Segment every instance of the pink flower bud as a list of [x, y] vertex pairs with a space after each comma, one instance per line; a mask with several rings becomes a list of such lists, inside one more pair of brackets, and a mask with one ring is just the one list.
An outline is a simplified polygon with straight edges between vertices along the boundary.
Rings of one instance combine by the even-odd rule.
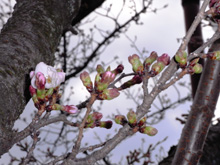
[[138, 126], [141, 127], [146, 124], [146, 119], [148, 118], [144, 117], [138, 122]]
[[46, 79], [43, 73], [39, 72], [36, 74], [36, 77], [35, 84], [38, 89], [44, 89], [45, 88], [46, 80]]
[[93, 112], [92, 117], [95, 118], [93, 119], [97, 121], [101, 120], [102, 116], [103, 117], [102, 113], [97, 112]]
[[112, 71], [107, 71], [101, 74], [101, 78], [100, 82], [103, 83], [109, 84], [114, 81], [114, 80], [116, 76], [116, 74], [111, 72]]
[[164, 69], [165, 65], [163, 62], [157, 62], [153, 64], [151, 68], [151, 71], [149, 72], [150, 76], [154, 77], [155, 76], [157, 75]]
[[97, 64], [96, 71], [100, 74], [104, 72], [104, 70], [103, 66], [99, 64], [98, 66]]
[[148, 136], [153, 136], [157, 134], [158, 130], [157, 129], [150, 126], [147, 126], [139, 128], [139, 132], [145, 134], [150, 135]]
[[128, 122], [125, 116], [123, 115], [116, 115], [115, 118], [115, 122], [118, 124], [122, 125], [122, 126], [126, 124], [127, 122], [128, 124]]
[[169, 55], [164, 53], [165, 54], [163, 54], [159, 57], [157, 59], [158, 62], [161, 62], [165, 65], [169, 65], [170, 61], [170, 59]]
[[104, 89], [103, 92], [98, 95], [98, 99], [103, 100], [111, 100], [119, 96], [120, 92], [119, 94], [118, 89], [114, 88], [112, 89]]
[[74, 114], [78, 112], [78, 108], [74, 105], [65, 105], [67, 106], [63, 106], [61, 110], [65, 111], [70, 114]]
[[134, 55], [128, 57], [129, 62], [132, 64], [132, 68], [134, 72], [138, 73], [142, 73], [144, 71], [144, 67], [140, 60], [138, 55], [134, 54]]
[[132, 79], [128, 81], [123, 84], [122, 84], [120, 88], [123, 89], [129, 88], [130, 87], [136, 84], [138, 84], [142, 83], [142, 77], [138, 75], [135, 75]]
[[136, 126], [137, 122], [136, 113], [132, 110], [130, 110], [127, 114], [128, 123], [132, 126], [130, 127], [132, 127]]
[[148, 69], [148, 68], [158, 57], [157, 53], [154, 51], [152, 52], [151, 52], [150, 56], [145, 59], [144, 64], [145, 68]]
[[124, 67], [121, 63], [120, 65], [118, 65], [116, 69], [112, 71], [112, 72], [116, 74], [116, 75], [122, 73], [124, 69]]
[[99, 126], [102, 128], [110, 129], [111, 128], [113, 124], [112, 121], [108, 120], [109, 121], [101, 121], [99, 122]]
[[85, 71], [80, 74], [80, 78], [83, 83], [83, 84], [91, 94], [92, 90], [93, 92], [93, 84], [89, 75], [88, 72]]
[[29, 89], [31, 96], [35, 95], [36, 93], [36, 89], [31, 85], [30, 84]]

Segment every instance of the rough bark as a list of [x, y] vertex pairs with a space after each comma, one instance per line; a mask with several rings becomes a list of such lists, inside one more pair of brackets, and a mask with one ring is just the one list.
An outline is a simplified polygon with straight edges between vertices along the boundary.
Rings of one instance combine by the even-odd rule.
[[78, 13], [74, 19], [72, 20], [72, 24], [73, 26], [77, 24], [78, 23], [92, 12], [97, 8], [102, 5], [105, 0], [82, 0], [81, 2], [81, 6]]
[[0, 104], [0, 155], [7, 152], [13, 142], [13, 133], [12, 128], [16, 119], [21, 115], [26, 103], [25, 97], [28, 86], [25, 79], [28, 75], [31, 68], [41, 61], [51, 64], [53, 61], [53, 55], [60, 40], [63, 31], [71, 22], [77, 13], [80, 4], [80, 0], [65, 0], [67, 1], [53, 0], [48, 1], [44, 0], [19, 0], [15, 6], [14, 11], [12, 16], [4, 26], [1, 32], [0, 37], [0, 97], [1, 95]]
[[[220, 88], [220, 61], [207, 60], [202, 75], [194, 100], [193, 104], [186, 123], [183, 129], [181, 136], [174, 159], [172, 163], [174, 165], [178, 164], [179, 165], [191, 164], [196, 165], [199, 161], [200, 157], [202, 156], [202, 152], [206, 137], [209, 130], [211, 124], [211, 120], [214, 115], [214, 113], [219, 94]], [[211, 51], [215, 50], [219, 50], [219, 41], [214, 44], [210, 50]]]

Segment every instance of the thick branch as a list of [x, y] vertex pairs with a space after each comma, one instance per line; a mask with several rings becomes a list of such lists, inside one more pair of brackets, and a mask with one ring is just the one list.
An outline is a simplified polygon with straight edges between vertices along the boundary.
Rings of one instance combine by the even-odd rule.
[[55, 50], [60, 40], [61, 35], [64, 29], [70, 24], [72, 19], [76, 14], [80, 1], [74, 0], [61, 1], [57, 0], [46, 1], [44, 0], [30, 0], [28, 1], [19, 1], [15, 6], [13, 14], [4, 27], [1, 32], [0, 39], [0, 80], [0, 97], [1, 95], [0, 104], [1, 106], [0, 111], [1, 115], [0, 116], [0, 155], [8, 151], [11, 146], [8, 137], [13, 137], [12, 132], [12, 128], [15, 121], [23, 111], [26, 103], [25, 99], [29, 84], [26, 80], [26, 76], [28, 78], [29, 70], [41, 61], [48, 63], [52, 63]]

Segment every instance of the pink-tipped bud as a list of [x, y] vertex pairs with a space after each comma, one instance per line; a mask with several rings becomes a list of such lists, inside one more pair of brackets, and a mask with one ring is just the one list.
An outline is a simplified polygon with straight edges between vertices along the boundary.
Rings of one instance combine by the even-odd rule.
[[103, 100], [111, 100], [119, 96], [120, 92], [119, 94], [118, 89], [114, 88], [112, 89], [104, 89], [103, 92], [98, 95], [98, 99]]
[[116, 69], [115, 68], [112, 72], [116, 74], [116, 75], [122, 73], [124, 69], [124, 67], [121, 63], [120, 65], [118, 65]]
[[76, 114], [78, 112], [78, 108], [74, 105], [65, 105], [67, 106], [62, 106], [61, 110], [65, 111], [70, 114]]
[[165, 65], [169, 65], [170, 61], [170, 58], [168, 54], [165, 53], [163, 54], [159, 57], [157, 59], [158, 62], [161, 62]]
[[181, 68], [185, 68], [187, 65], [187, 53], [184, 51], [180, 52], [182, 51], [176, 53], [178, 54], [175, 55], [175, 59], [177, 63], [178, 63]]
[[109, 121], [100, 121], [99, 123], [99, 127], [109, 129], [111, 128], [113, 124], [112, 121], [108, 120]]
[[92, 116], [94, 120], [98, 121], [101, 120], [102, 116], [103, 117], [102, 113], [97, 112], [93, 112]]
[[157, 53], [154, 51], [152, 52], [151, 52], [150, 56], [145, 59], [144, 64], [145, 68], [148, 69], [149, 67], [158, 57]]
[[138, 84], [142, 83], [142, 77], [138, 75], [135, 75], [132, 79], [128, 81], [123, 84], [122, 84], [120, 88], [123, 89], [129, 88], [130, 87], [136, 84]]
[[35, 95], [36, 93], [36, 89], [31, 85], [30, 84], [29, 89], [31, 96]]
[[115, 122], [118, 124], [122, 125], [122, 126], [126, 124], [127, 122], [128, 124], [128, 122], [125, 116], [123, 115], [116, 115], [115, 118]]
[[151, 71], [149, 73], [151, 77], [153, 77], [157, 75], [163, 70], [165, 66], [163, 62], [157, 62], [153, 64], [151, 68]]
[[138, 55], [134, 54], [134, 55], [128, 57], [129, 62], [132, 64], [132, 68], [135, 73], [143, 73], [144, 69], [144, 67], [140, 60]]
[[135, 127], [137, 124], [137, 120], [136, 113], [132, 110], [130, 110], [127, 114], [127, 116], [128, 122], [131, 127]]
[[36, 84], [37, 89], [44, 89], [45, 88], [46, 80], [46, 79], [43, 73], [39, 72], [36, 74], [35, 86]]
[[89, 75], [88, 72], [85, 71], [80, 74], [80, 78], [83, 83], [83, 84], [90, 93], [93, 91], [93, 84]]
[[100, 82], [103, 83], [109, 84], [114, 81], [114, 80], [116, 76], [116, 74], [110, 71], [107, 71], [101, 74], [101, 78]]
[[141, 127], [145, 125], [146, 123], [146, 119], [148, 118], [144, 117], [138, 122], [138, 126]]
[[102, 74], [104, 71], [104, 69], [102, 65], [98, 64], [96, 68], [96, 71], [100, 74]]
[[139, 132], [145, 134], [150, 135], [148, 136], [153, 136], [157, 134], [158, 130], [155, 128], [150, 126], [147, 126], [139, 128]]

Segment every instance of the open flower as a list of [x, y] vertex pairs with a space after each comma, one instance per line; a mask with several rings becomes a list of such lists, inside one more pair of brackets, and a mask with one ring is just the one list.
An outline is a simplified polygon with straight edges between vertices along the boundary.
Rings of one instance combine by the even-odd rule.
[[38, 74], [38, 72], [41, 72], [44, 76], [46, 78], [46, 82], [45, 87], [46, 89], [53, 88], [59, 86], [63, 81], [64, 83], [65, 77], [65, 73], [63, 72], [58, 72], [54, 67], [46, 65], [44, 62], [40, 62], [36, 67], [34, 73], [32, 70], [30, 73], [31, 81], [31, 85], [35, 88], [37, 88], [36, 83], [36, 77]]

